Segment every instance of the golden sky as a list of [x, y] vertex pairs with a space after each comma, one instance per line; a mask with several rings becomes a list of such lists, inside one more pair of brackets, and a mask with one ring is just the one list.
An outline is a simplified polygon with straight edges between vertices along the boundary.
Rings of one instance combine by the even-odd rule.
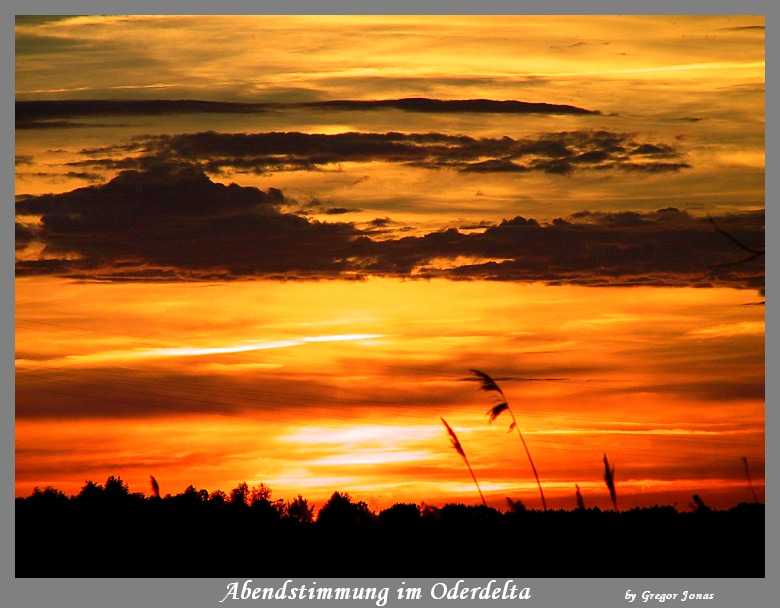
[[538, 508], [540, 497], [524, 451], [505, 416], [488, 425], [492, 394], [481, 391], [469, 369], [482, 369], [500, 382], [534, 459], [550, 507], [573, 508], [576, 483], [588, 507], [611, 505], [603, 479], [603, 453], [615, 465], [619, 505], [675, 504], [685, 510], [694, 493], [722, 508], [750, 498], [742, 458], [747, 458], [759, 497], [764, 499], [764, 28], [763, 17], [739, 16], [528, 16], [472, 17], [246, 16], [18, 17], [16, 24], [16, 494], [49, 484], [73, 494], [87, 481], [118, 474], [136, 491], [148, 493], [149, 474], [158, 478], [163, 493], [179, 493], [187, 486], [228, 491], [240, 482], [269, 484], [278, 498], [303, 495], [319, 505], [337, 489], [380, 509], [399, 502], [477, 502], [480, 496], [439, 419], [445, 418], [458, 435], [490, 504], [504, 508], [506, 495]]

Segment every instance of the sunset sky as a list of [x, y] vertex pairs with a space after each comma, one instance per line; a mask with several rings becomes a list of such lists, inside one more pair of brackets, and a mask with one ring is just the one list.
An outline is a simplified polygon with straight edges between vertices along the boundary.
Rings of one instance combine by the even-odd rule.
[[619, 508], [671, 503], [685, 511], [695, 494], [719, 509], [752, 499], [742, 460], [746, 457], [758, 498], [764, 500], [764, 36], [763, 16], [661, 16], [154, 16], [16, 17], [16, 494], [49, 485], [76, 494], [86, 481], [121, 475], [133, 491], [150, 494], [149, 476], [154, 474], [164, 495], [195, 487], [228, 491], [242, 481], [268, 484], [278, 499], [302, 495], [319, 507], [334, 490], [346, 492], [377, 510], [399, 502], [480, 502], [478, 493], [439, 418], [455, 430], [490, 505], [505, 509], [507, 496], [539, 509], [541, 500], [527, 457], [506, 413], [490, 424], [486, 413], [495, 402], [468, 370], [476, 368], [495, 377], [510, 403], [540, 476], [548, 507], [574, 509], [576, 483], [587, 506], [611, 507], [602, 458], [615, 465]]

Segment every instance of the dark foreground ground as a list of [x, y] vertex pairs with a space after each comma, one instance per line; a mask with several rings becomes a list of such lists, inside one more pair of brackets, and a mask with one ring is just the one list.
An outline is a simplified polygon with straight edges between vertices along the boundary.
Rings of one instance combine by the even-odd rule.
[[218, 502], [196, 495], [147, 499], [137, 494], [88, 500], [41, 493], [16, 502], [16, 577], [411, 577], [765, 577], [764, 504], [743, 503], [725, 512], [706, 509], [681, 513], [668, 506], [617, 512], [594, 509], [570, 511], [500, 511], [480, 506], [448, 505], [439, 510], [421, 510], [417, 505], [398, 505], [376, 514], [346, 498], [313, 521], [310, 512], [284, 508], [280, 502], [258, 501], [251, 504]]

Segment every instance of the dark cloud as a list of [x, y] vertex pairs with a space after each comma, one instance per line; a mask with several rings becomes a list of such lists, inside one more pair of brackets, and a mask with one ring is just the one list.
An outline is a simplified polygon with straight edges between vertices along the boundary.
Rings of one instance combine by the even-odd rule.
[[518, 173], [531, 171], [530, 167], [516, 163], [508, 159], [492, 159], [479, 162], [465, 164], [461, 166], [461, 171], [468, 172], [493, 173], [503, 173], [501, 172]]
[[356, 208], [332, 207], [323, 209], [323, 212], [327, 215], [340, 215], [349, 213], [354, 212], [358, 212], [362, 210]]
[[744, 31], [757, 30], [761, 31], [765, 30], [765, 26], [755, 25], [749, 26], [740, 26], [719, 28], [717, 29], [724, 31]]
[[370, 221], [369, 224], [375, 227], [385, 227], [394, 223], [389, 217], [385, 217], [381, 218], [376, 218]]
[[16, 101], [16, 128], [21, 129], [72, 126], [79, 124], [70, 122], [72, 118], [85, 118], [131, 116], [155, 116], [177, 114], [212, 113], [237, 114], [258, 113], [268, 111], [272, 104], [260, 103], [245, 103], [187, 100], [44, 100], [40, 101]]
[[[661, 162], [659, 163], [648, 162], [636, 163], [629, 162], [627, 163], [621, 163], [618, 168], [629, 171], [635, 171], [651, 173], [677, 172], [683, 169], [691, 168], [691, 165], [682, 162], [672, 163]], [[610, 167], [599, 167], [602, 168], [612, 168]]]
[[307, 105], [313, 108], [320, 109], [331, 109], [351, 111], [383, 109], [387, 108], [420, 113], [486, 113], [521, 114], [600, 114], [600, 112], [569, 105], [542, 103], [534, 103], [510, 100], [504, 101], [483, 99], [461, 100], [445, 100], [422, 98], [406, 98], [394, 100], [361, 101], [347, 100], [315, 102]]
[[358, 224], [361, 230], [363, 236], [375, 238], [392, 238], [397, 237], [399, 233], [410, 232], [414, 230], [414, 228], [393, 220], [389, 217], [379, 217], [372, 220]]
[[196, 374], [184, 374], [170, 373], [161, 365], [159, 369], [139, 370], [128, 367], [124, 369], [121, 377], [98, 366], [90, 366], [85, 369], [65, 369], [44, 378], [36, 377], [34, 383], [23, 373], [19, 375], [16, 397], [16, 415], [20, 418], [45, 418], [49, 419], [83, 417], [96, 418], [142, 418], [201, 413], [231, 415], [252, 412], [279, 411], [278, 395], [285, 395], [285, 406], [304, 408], [309, 403], [317, 402], [317, 392], [321, 396], [325, 393], [322, 384], [314, 381], [298, 384], [295, 394], [281, 388], [283, 381], [267, 378], [261, 395], [245, 382], [222, 375], [208, 373], [201, 370]]
[[[695, 381], [638, 383], [624, 386], [595, 386], [589, 389], [590, 396], [607, 395], [613, 396], [621, 394], [634, 395], [638, 393], [676, 395], [684, 396], [689, 395], [695, 395], [697, 400], [727, 405], [748, 400], [765, 401], [765, 380], [763, 375], [746, 378], [739, 378], [718, 379], [717, 371], [702, 371], [703, 379]], [[754, 367], [763, 368], [763, 358], [753, 363]], [[723, 361], [719, 364], [722, 369], [727, 366], [727, 362]]]
[[[85, 41], [62, 36], [40, 35], [29, 31], [17, 30], [15, 38], [15, 51], [16, 57], [32, 57], [36, 59], [43, 57], [61, 57], [69, 53], [85, 51], [89, 44]], [[58, 20], [42, 17], [41, 23]], [[19, 16], [16, 22], [19, 26]]]
[[65, 174], [65, 177], [76, 179], [80, 179], [95, 183], [102, 182], [104, 179], [102, 175], [94, 173], [86, 172], [80, 172], [70, 171]]
[[[714, 276], [708, 269], [722, 260], [739, 258], [741, 253], [708, 226], [706, 219], [693, 217], [676, 209], [664, 209], [651, 213], [584, 213], [566, 220], [561, 218], [544, 227], [532, 219], [517, 217], [475, 234], [464, 234], [452, 229], [427, 235], [421, 238], [409, 237], [372, 246], [365, 242], [367, 259], [373, 256], [375, 263], [370, 270], [400, 273], [414, 272], [417, 276], [501, 280], [565, 282], [589, 285], [675, 285], [725, 283], [746, 287], [763, 286], [763, 262], [725, 269]], [[763, 213], [749, 213], [731, 217], [731, 229], [750, 242], [763, 241]], [[459, 256], [490, 260], [481, 263], [441, 268], [437, 267], [437, 257], [453, 259]]]
[[[345, 248], [356, 231], [348, 224], [323, 224], [277, 210], [285, 200], [280, 191], [226, 186], [212, 182], [198, 169], [185, 167], [123, 172], [105, 185], [78, 189], [65, 194], [29, 197], [17, 203], [17, 213], [42, 216], [40, 235], [47, 257], [58, 258], [75, 253], [80, 257], [69, 266], [72, 272], [106, 266], [118, 272], [132, 272], [149, 268], [174, 271], [186, 275], [223, 273], [233, 276], [288, 272], [337, 274], [344, 269]], [[22, 272], [41, 272], [41, 268], [25, 263], [18, 268]]]
[[17, 122], [16, 127], [18, 129], [34, 130], [53, 129], [71, 129], [89, 127], [115, 128], [122, 125], [105, 123], [93, 123], [79, 122], [67, 120], [41, 120], [24, 123]]
[[17, 174], [24, 176], [29, 175], [34, 177], [47, 179], [53, 182], [60, 182], [69, 179], [78, 179], [87, 181], [93, 183], [99, 183], [104, 181], [104, 177], [99, 174], [91, 172], [75, 171], [69, 171], [65, 173], [46, 172], [24, 173]]
[[644, 155], [668, 158], [676, 156], [675, 150], [670, 146], [662, 144], [650, 144], [646, 143], [636, 147], [632, 152], [634, 155]]
[[15, 23], [17, 26], [26, 25], [42, 25], [47, 23], [51, 23], [71, 18], [69, 15], [15, 15]]
[[569, 49], [588, 46], [605, 46], [611, 43], [608, 41], [594, 43], [582, 41], [576, 42], [564, 45], [553, 45], [549, 46], [549, 49]]
[[[453, 228], [420, 236], [377, 239], [392, 221], [381, 217], [359, 228], [350, 223], [317, 222], [281, 210], [290, 206], [280, 191], [214, 183], [197, 167], [168, 164], [141, 171], [125, 171], [106, 184], [77, 189], [64, 194], [21, 197], [16, 204], [18, 213], [42, 218], [34, 230], [26, 226], [17, 227], [18, 242], [25, 245], [37, 241], [44, 245], [44, 260], [17, 262], [19, 275], [48, 273], [82, 277], [97, 276], [114, 280], [224, 280], [258, 276], [278, 278], [357, 277], [367, 275], [575, 283], [587, 285], [731, 285], [737, 287], [763, 288], [764, 258], [737, 265], [744, 253], [704, 218], [698, 218], [673, 207], [648, 213], [584, 211], [543, 225], [531, 218], [515, 217], [487, 227], [483, 232], [463, 233]], [[719, 217], [716, 224], [746, 246], [763, 250], [764, 212], [750, 212]], [[474, 262], [453, 267], [453, 260], [468, 259]]]
[[361, 210], [363, 209], [342, 207], [327, 204], [316, 198], [296, 211], [296, 213], [303, 215], [317, 213], [327, 215], [341, 215], [363, 211]]
[[83, 150], [82, 155], [97, 157], [73, 162], [72, 166], [112, 169], [142, 169], [151, 163], [170, 160], [198, 164], [209, 173], [221, 173], [228, 170], [264, 174], [275, 172], [325, 170], [340, 163], [381, 161], [404, 164], [431, 169], [450, 169], [463, 172], [495, 173], [541, 171], [554, 174], [567, 174], [577, 170], [608, 170], [619, 169], [649, 172], [678, 171], [689, 167], [679, 149], [666, 143], [638, 141], [633, 134], [600, 130], [543, 133], [527, 138], [483, 138], [437, 133], [367, 133], [315, 134], [296, 132], [236, 133], [206, 132], [146, 137], [115, 147]]
[[[16, 415], [20, 418], [45, 418], [50, 419], [79, 417], [100, 418], [121, 418], [167, 416], [177, 413], [188, 414], [205, 411], [217, 413], [227, 413], [235, 410], [214, 392], [214, 386], [208, 383], [208, 379], [194, 376], [179, 379], [180, 383], [168, 381], [167, 377], [126, 369], [121, 379], [91, 368], [88, 373], [62, 372], [30, 383], [23, 373], [18, 380], [16, 399]], [[190, 392], [184, 389], [189, 384], [195, 392]], [[161, 385], [166, 390], [154, 390]], [[150, 386], [153, 398], [149, 398]]]
[[36, 231], [35, 227], [28, 224], [24, 224], [17, 222], [15, 225], [15, 246], [16, 250], [21, 250], [25, 248], [36, 239]]
[[474, 230], [485, 229], [495, 225], [493, 222], [482, 220], [484, 221], [479, 222], [475, 224], [467, 224], [459, 226], [459, 229], [464, 230]]
[[[331, 396], [338, 387], [330, 380], [317, 373], [286, 372], [281, 368], [267, 375], [260, 369], [249, 376], [209, 372], [197, 364], [191, 369], [182, 371], [170, 368], [164, 360], [148, 359], [143, 367], [135, 365], [124, 366], [120, 375], [116, 374], [115, 361], [59, 367], [52, 374], [22, 371], [18, 374], [16, 388], [16, 417], [25, 419], [90, 418], [151, 418], [193, 413], [239, 416], [273, 422], [282, 413], [293, 411], [305, 412], [337, 401]], [[338, 407], [363, 407], [367, 401], [383, 407], [418, 407], [422, 405], [439, 406], [452, 402], [457, 391], [425, 391], [414, 385], [396, 385], [384, 392], [380, 403], [373, 387], [355, 385], [348, 394], [339, 394]], [[219, 361], [226, 366], [246, 362], [246, 356], [236, 358], [228, 354]], [[346, 364], [361, 365], [366, 361], [348, 359]], [[441, 362], [435, 369], [441, 374]], [[262, 390], [258, 390], [258, 382], [262, 383]]]
[[81, 126], [70, 121], [74, 118], [85, 118], [127, 116], [152, 116], [201, 113], [218, 114], [253, 114], [298, 109], [353, 111], [371, 111], [389, 109], [420, 113], [489, 113], [512, 114], [567, 114], [598, 115], [600, 112], [563, 104], [535, 103], [511, 100], [502, 101], [483, 99], [461, 100], [444, 100], [424, 98], [407, 98], [391, 100], [342, 100], [289, 103], [269, 102], [233, 102], [190, 100], [70, 100], [16, 101], [16, 129]]

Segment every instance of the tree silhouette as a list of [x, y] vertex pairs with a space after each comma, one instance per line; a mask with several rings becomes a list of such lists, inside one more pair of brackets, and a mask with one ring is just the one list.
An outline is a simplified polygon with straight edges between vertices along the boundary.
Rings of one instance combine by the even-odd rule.
[[259, 484], [250, 488], [248, 498], [252, 513], [266, 521], [274, 520], [278, 520], [284, 512], [284, 500], [271, 501], [272, 492], [271, 488], [263, 483]]
[[250, 490], [248, 484], [245, 482], [241, 482], [236, 487], [231, 490], [229, 497], [229, 504], [236, 506], [247, 506], [249, 503]]
[[37, 486], [35, 486], [31, 495], [29, 498], [33, 503], [44, 504], [53, 506], [66, 504], [68, 500], [66, 495], [52, 486], [46, 486], [43, 491]]
[[120, 499], [129, 495], [129, 486], [122, 481], [121, 477], [115, 477], [111, 474], [106, 481], [104, 491], [106, 496], [113, 499]]
[[220, 506], [227, 502], [228, 496], [221, 490], [214, 490], [208, 497], [209, 503]]
[[351, 496], [347, 493], [341, 493], [336, 491], [323, 506], [318, 513], [318, 517], [317, 521], [327, 526], [336, 527], [352, 527], [368, 523], [374, 520], [374, 515], [370, 510], [364, 501], [352, 502]]
[[103, 486], [90, 480], [85, 482], [85, 484], [81, 489], [77, 498], [83, 502], [88, 503], [93, 503], [102, 499], [104, 490]]
[[422, 515], [421, 507], [415, 504], [405, 503], [396, 503], [390, 507], [381, 511], [379, 515], [380, 522], [393, 529], [412, 529], [420, 524]]
[[[314, 509], [302, 495], [284, 505], [283, 515], [278, 517], [269, 487], [239, 484], [233, 494], [243, 507], [237, 510], [224, 492], [200, 490], [191, 485], [179, 494], [156, 498], [130, 493], [120, 477], [112, 477], [103, 485], [87, 481], [77, 496], [69, 497], [51, 487], [34, 489], [30, 497], [15, 500], [16, 577], [138, 577], [231, 576], [240, 568], [262, 569], [266, 576], [339, 576], [347, 569], [353, 577], [400, 576], [444, 577], [460, 569], [479, 577], [511, 576], [520, 568], [530, 576], [599, 576], [617, 544], [627, 537], [647, 536], [655, 541], [629, 559], [610, 562], [611, 576], [764, 577], [765, 520], [763, 503], [744, 502], [725, 512], [705, 505], [699, 494], [693, 497], [693, 512], [678, 513], [673, 507], [638, 508], [622, 512], [617, 526], [614, 512], [595, 508], [547, 511], [523, 509], [520, 501], [512, 501], [509, 510], [502, 511], [482, 505], [446, 504], [439, 508], [399, 502], [375, 515], [364, 501], [355, 501], [346, 493], [335, 491], [312, 522]], [[668, 552], [671, 543], [695, 548], [696, 560], [690, 560], [690, 551]], [[519, 550], [509, 538], [522, 538], [525, 550]], [[226, 539], [254, 539], [227, 546]], [[383, 547], [367, 557], [364, 547]], [[259, 552], [257, 540], [273, 550]], [[242, 499], [256, 496], [250, 507]], [[585, 559], [581, 547], [589, 547]]]
[[296, 498], [286, 504], [284, 510], [284, 516], [288, 519], [301, 523], [311, 523], [314, 518], [314, 505], [310, 507], [308, 501], [299, 494]]
[[192, 485], [189, 485], [182, 493], [175, 496], [174, 499], [180, 504], [190, 507], [194, 507], [204, 502], [208, 497], [208, 492], [205, 490], [199, 490]]
[[253, 486], [249, 489], [248, 496], [249, 504], [253, 506], [258, 503], [269, 502], [272, 495], [272, 491], [270, 487], [263, 483], [258, 484], [260, 485]]

